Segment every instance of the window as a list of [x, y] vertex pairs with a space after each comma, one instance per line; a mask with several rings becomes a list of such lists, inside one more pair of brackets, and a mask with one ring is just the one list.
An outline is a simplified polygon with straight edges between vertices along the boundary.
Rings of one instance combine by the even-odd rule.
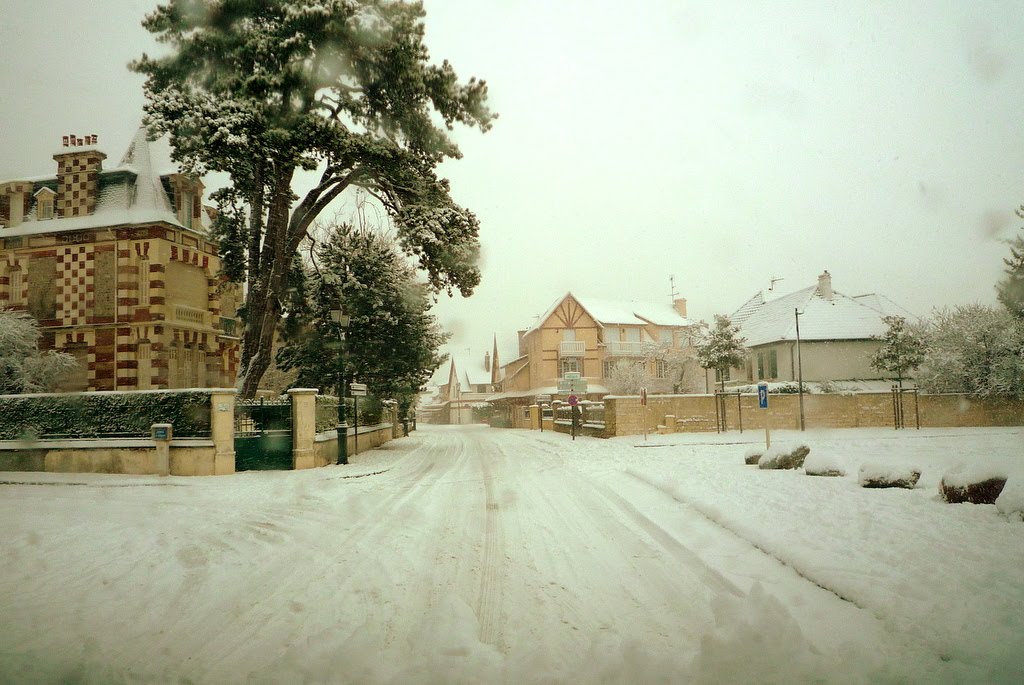
[[670, 347], [673, 346], [673, 329], [660, 329], [660, 341], [662, 345], [665, 345]]
[[137, 349], [137, 356], [138, 360], [137, 371], [137, 388], [140, 390], [150, 389], [152, 387], [151, 382], [152, 365], [151, 364], [152, 350], [150, 341], [147, 339], [143, 339], [138, 342]]
[[562, 333], [563, 333], [562, 337], [563, 341], [576, 341], [576, 331], [573, 329], [564, 329]]
[[604, 361], [602, 365], [603, 371], [603, 377], [606, 379], [611, 378], [614, 372], [617, 367], [617, 361]]
[[193, 194], [190, 192], [183, 192], [181, 198], [181, 220], [183, 225], [187, 228], [193, 228]]
[[778, 378], [778, 370], [777, 351], [772, 349], [769, 353], [769, 377], [774, 379]]
[[150, 303], [150, 284], [149, 261], [147, 257], [141, 257], [138, 269], [138, 289], [139, 295], [138, 304], [142, 306], [148, 306]]
[[659, 379], [664, 379], [667, 375], [667, 361], [659, 359], [656, 362], [655, 373], [655, 377]]
[[37, 203], [36, 207], [38, 220], [48, 220], [53, 218], [54, 214], [54, 195], [50, 190], [40, 191], [37, 195]]
[[638, 327], [631, 327], [625, 329], [625, 342], [633, 342], [637, 343], [641, 342], [641, 329]]
[[523, 407], [523, 419], [527, 421], [531, 420], [530, 419], [530, 409], [527, 405], [526, 407]]
[[720, 370], [716, 368], [715, 375], [716, 382], [729, 381], [730, 379], [731, 370], [727, 368], [724, 373]]
[[580, 359], [573, 357], [567, 357], [560, 360], [560, 376], [564, 378], [567, 372], [580, 373]]
[[760, 352], [757, 355], [757, 370], [758, 378], [761, 379], [765, 378], [765, 364], [764, 353]]
[[9, 283], [10, 290], [9, 295], [9, 304], [13, 305], [22, 304], [23, 287], [22, 274], [20, 268], [15, 268], [10, 272]]

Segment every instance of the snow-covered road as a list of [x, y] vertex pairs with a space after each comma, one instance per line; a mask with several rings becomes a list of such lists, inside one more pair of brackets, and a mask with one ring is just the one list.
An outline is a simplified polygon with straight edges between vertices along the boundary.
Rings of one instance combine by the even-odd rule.
[[[565, 435], [496, 429], [428, 426], [342, 467], [193, 479], [66, 474], [0, 474], [0, 545], [0, 682], [378, 683], [775, 682], [1013, 682], [1023, 619], [1012, 617], [1024, 603], [1022, 523], [1007, 521], [988, 508], [949, 507], [909, 492], [870, 493], [883, 511], [903, 506], [876, 524], [896, 527], [891, 544], [874, 540], [855, 550], [828, 514], [809, 521], [805, 509], [835, 508], [834, 516], [857, 516], [864, 492], [850, 483], [742, 467], [742, 445], [652, 442], [642, 450], [629, 441], [570, 440]], [[957, 509], [968, 539], [982, 526], [984, 543], [1020, 544], [989, 564], [969, 592], [993, 576], [993, 596], [978, 596], [982, 612], [1001, 602], [1000, 625], [958, 650], [949, 649], [945, 632], [917, 625], [945, 602], [948, 586], [916, 587], [931, 559], [906, 559], [910, 572], [899, 572], [906, 514], [921, 506], [929, 510], [921, 525]], [[979, 631], [980, 618], [957, 610], [950, 630]], [[995, 444], [1018, 445], [1020, 433], [994, 433]], [[900, 599], [899, 594], [934, 596], [932, 603]]]

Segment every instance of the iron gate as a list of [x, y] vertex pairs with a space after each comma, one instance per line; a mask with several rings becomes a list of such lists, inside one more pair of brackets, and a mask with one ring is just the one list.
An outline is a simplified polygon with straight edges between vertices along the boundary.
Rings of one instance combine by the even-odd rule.
[[256, 400], [237, 401], [235, 408], [235, 435], [234, 442], [236, 471], [253, 470], [289, 470], [293, 468], [292, 444], [292, 410], [290, 398], [269, 400], [263, 398]]

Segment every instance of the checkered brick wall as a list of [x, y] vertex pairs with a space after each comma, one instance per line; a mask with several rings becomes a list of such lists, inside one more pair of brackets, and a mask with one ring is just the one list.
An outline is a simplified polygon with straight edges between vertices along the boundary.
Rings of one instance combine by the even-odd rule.
[[73, 245], [58, 249], [57, 258], [57, 317], [63, 325], [76, 326], [87, 324], [88, 296], [93, 290], [92, 278], [94, 274], [94, 253], [91, 245]]
[[95, 211], [98, 187], [98, 173], [105, 155], [97, 150], [88, 150], [79, 152], [54, 155], [58, 165], [57, 179], [58, 189], [56, 208], [58, 215], [62, 217], [71, 217], [91, 214]]

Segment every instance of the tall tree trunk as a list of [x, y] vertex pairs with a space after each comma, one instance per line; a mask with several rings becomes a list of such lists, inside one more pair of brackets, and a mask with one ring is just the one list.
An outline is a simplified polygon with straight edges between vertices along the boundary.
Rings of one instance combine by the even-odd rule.
[[[264, 237], [255, 261], [250, 251], [249, 289], [246, 295], [246, 327], [243, 335], [242, 364], [239, 382], [239, 391], [242, 398], [253, 398], [265, 373], [272, 363], [274, 335], [281, 316], [281, 301], [291, 263], [291, 254], [287, 249], [289, 242], [287, 234], [291, 205], [291, 190], [290, 185], [293, 169], [287, 167], [275, 174], [269, 202], [269, 208]], [[255, 250], [257, 242], [253, 241], [249, 250]], [[256, 271], [252, 271], [252, 264], [257, 264]]]

